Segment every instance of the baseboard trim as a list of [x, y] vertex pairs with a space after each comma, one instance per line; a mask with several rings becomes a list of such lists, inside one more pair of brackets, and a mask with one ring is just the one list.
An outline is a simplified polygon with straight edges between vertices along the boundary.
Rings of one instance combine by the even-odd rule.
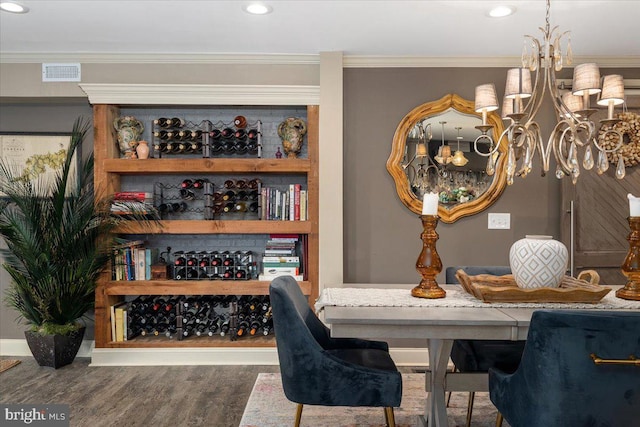
[[[256, 348], [201, 347], [195, 348], [94, 348], [95, 344], [93, 340], [84, 340], [76, 357], [88, 357], [92, 358], [90, 366], [141, 366], [186, 365], [278, 365], [277, 349], [274, 347]], [[428, 366], [428, 350], [424, 348], [393, 348], [389, 350], [397, 366]], [[0, 356], [19, 356], [23, 357], [32, 356], [25, 339], [0, 339]]]
[[[0, 356], [31, 356], [32, 354], [25, 339], [0, 339]], [[83, 340], [80, 348], [77, 357], [90, 357], [95, 344], [93, 340]]]

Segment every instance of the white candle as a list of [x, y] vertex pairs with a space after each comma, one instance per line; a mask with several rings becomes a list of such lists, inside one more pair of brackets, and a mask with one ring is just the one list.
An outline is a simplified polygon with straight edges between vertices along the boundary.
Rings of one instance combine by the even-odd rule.
[[423, 198], [423, 202], [422, 215], [437, 215], [438, 211], [438, 199], [439, 201], [438, 193], [425, 193]]
[[634, 197], [630, 192], [627, 196], [629, 200], [630, 210], [630, 216], [633, 217], [640, 217], [640, 197]]

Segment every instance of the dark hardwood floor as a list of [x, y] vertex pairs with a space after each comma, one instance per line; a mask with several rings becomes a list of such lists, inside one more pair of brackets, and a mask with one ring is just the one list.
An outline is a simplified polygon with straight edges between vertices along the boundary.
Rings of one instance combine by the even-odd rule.
[[39, 367], [32, 357], [23, 357], [20, 364], [0, 374], [0, 403], [28, 403], [39, 404], [60, 403], [70, 405], [70, 425], [74, 427], [123, 426], [197, 426], [234, 427], [239, 425], [245, 406], [258, 374], [262, 372], [279, 372], [279, 366], [225, 366], [89, 367], [90, 359], [78, 357], [72, 364], [57, 370]]

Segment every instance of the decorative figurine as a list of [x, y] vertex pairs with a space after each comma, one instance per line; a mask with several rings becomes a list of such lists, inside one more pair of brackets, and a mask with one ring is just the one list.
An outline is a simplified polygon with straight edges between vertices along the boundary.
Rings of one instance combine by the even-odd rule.
[[282, 157], [282, 152], [280, 151], [280, 147], [277, 147], [277, 152], [276, 150], [275, 156], [277, 159], [281, 159]]
[[282, 140], [282, 146], [287, 157], [294, 158], [296, 159], [302, 147], [304, 136], [308, 130], [304, 119], [291, 117], [284, 120], [278, 127], [278, 134]]
[[125, 116], [114, 119], [114, 127], [117, 132], [117, 137], [119, 149], [122, 157], [125, 158], [133, 158], [138, 140], [144, 129], [143, 124], [133, 116]]

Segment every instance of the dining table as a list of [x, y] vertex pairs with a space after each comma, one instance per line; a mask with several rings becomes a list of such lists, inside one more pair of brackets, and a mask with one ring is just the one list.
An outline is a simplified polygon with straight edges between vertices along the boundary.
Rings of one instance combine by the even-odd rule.
[[419, 422], [425, 426], [448, 426], [445, 391], [488, 391], [488, 373], [458, 373], [448, 368], [453, 341], [457, 339], [492, 340], [526, 340], [532, 313], [536, 310], [546, 309], [597, 310], [640, 310], [640, 301], [623, 300], [615, 296], [616, 286], [599, 301], [592, 303], [485, 302], [468, 293], [459, 285], [440, 285], [446, 292], [445, 298], [429, 299], [412, 297], [408, 285], [394, 284], [341, 283], [325, 286], [315, 304], [316, 311], [330, 327], [331, 337], [355, 337], [380, 340], [403, 339], [416, 339], [425, 340], [428, 356], [428, 367], [425, 374], [426, 406]]

